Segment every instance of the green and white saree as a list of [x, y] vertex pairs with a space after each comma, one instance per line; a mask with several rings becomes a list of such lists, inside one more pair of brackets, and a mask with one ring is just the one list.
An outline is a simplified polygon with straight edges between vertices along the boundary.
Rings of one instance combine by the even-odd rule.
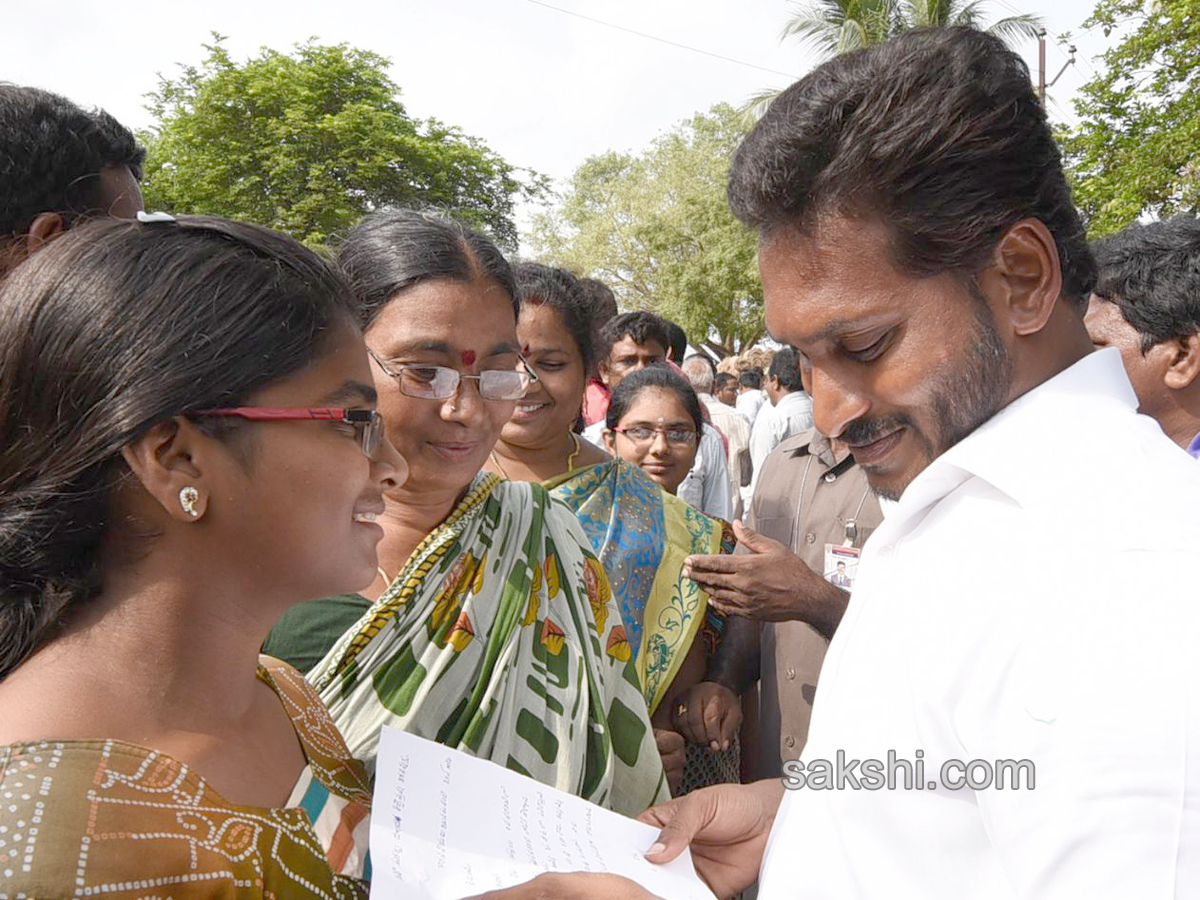
[[309, 674], [354, 754], [373, 770], [380, 728], [384, 723], [459, 748], [630, 816], [668, 798], [665, 779], [623, 624], [606, 577], [574, 515], [537, 485], [504, 481], [482, 472], [447, 520], [419, 545], [390, 586]]

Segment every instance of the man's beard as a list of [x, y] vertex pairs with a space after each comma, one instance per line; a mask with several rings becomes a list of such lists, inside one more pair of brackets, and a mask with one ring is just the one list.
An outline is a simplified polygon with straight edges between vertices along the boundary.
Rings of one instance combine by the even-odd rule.
[[[1002, 409], [1006, 404], [1013, 377], [1013, 361], [999, 337], [991, 311], [976, 287], [972, 292], [976, 300], [976, 328], [969, 338], [968, 352], [959, 366], [934, 376], [931, 393], [932, 435], [922, 431], [908, 414], [900, 414], [874, 419], [859, 419], [848, 425], [839, 438], [853, 444], [867, 444], [904, 426], [921, 445], [926, 456], [926, 465], [967, 436]], [[896, 501], [907, 485], [897, 488], [883, 486], [871, 486], [878, 497]]]

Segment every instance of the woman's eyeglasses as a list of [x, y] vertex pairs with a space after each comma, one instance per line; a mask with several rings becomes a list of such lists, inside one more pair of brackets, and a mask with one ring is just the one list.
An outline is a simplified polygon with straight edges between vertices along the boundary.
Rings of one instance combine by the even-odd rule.
[[682, 428], [668, 428], [636, 425], [627, 428], [617, 427], [612, 430], [623, 435], [636, 445], [643, 445], [653, 440], [657, 434], [662, 433], [665, 437], [668, 444], [676, 446], [691, 446], [695, 444], [697, 439], [697, 433], [694, 429]]
[[394, 364], [390, 367], [372, 351], [368, 350], [371, 357], [384, 373], [396, 379], [400, 392], [408, 396], [424, 399], [446, 400], [456, 395], [464, 378], [477, 381], [480, 396], [486, 400], [515, 400], [523, 397], [530, 384], [537, 381], [538, 377], [529, 367], [524, 358], [520, 360], [521, 369], [507, 370], [503, 369], [485, 370], [478, 375], [467, 375], [449, 367], [419, 364]]
[[363, 454], [370, 460], [376, 460], [382, 442], [384, 421], [378, 410], [370, 409], [325, 407], [306, 408], [243, 407], [204, 410], [192, 413], [197, 416], [236, 417], [251, 421], [266, 422], [314, 420], [342, 422], [353, 426]]

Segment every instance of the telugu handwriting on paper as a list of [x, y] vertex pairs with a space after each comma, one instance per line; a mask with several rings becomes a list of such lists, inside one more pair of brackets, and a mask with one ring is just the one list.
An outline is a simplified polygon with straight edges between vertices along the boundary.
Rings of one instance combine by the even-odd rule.
[[712, 900], [713, 895], [695, 874], [689, 854], [661, 867], [644, 860], [643, 853], [657, 838], [657, 830], [486, 761], [418, 737], [385, 727], [380, 741], [371, 832], [371, 850], [374, 866], [371, 897], [449, 900], [522, 883], [543, 872], [613, 872], [630, 878], [667, 900]]

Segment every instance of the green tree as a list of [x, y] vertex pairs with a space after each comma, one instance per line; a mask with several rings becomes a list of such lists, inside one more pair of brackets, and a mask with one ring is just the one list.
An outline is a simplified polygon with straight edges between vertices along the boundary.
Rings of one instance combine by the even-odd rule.
[[721, 357], [742, 351], [765, 335], [762, 317], [762, 290], [757, 268], [755, 236], [732, 216], [724, 193], [732, 154], [745, 134], [739, 113], [724, 103], [677, 125], [639, 154], [607, 153], [589, 158], [576, 171], [559, 207], [535, 218], [532, 243], [539, 256], [549, 262], [601, 280], [611, 285], [625, 309], [650, 309], [682, 325], [694, 345], [703, 344]]
[[1195, 0], [1102, 0], [1083, 27], [1102, 27], [1106, 36], [1124, 25], [1125, 36], [1104, 54], [1098, 75], [1083, 87], [1073, 104], [1080, 121], [1064, 138], [1064, 151], [1075, 198], [1084, 213], [1091, 237], [1099, 237], [1117, 231], [1144, 215], [1164, 217], [1179, 213], [1200, 213], [1200, 23], [1200, 4]]
[[222, 215], [259, 222], [316, 245], [344, 232], [368, 211], [399, 205], [435, 206], [491, 233], [503, 246], [516, 248], [513, 205], [518, 198], [536, 198], [546, 189], [543, 177], [515, 169], [478, 140], [435, 119], [423, 121], [411, 118], [398, 98], [400, 88], [388, 78], [386, 58], [345, 45], [321, 46], [310, 40], [289, 54], [263, 48], [258, 56], [238, 65], [216, 34], [200, 67], [184, 67], [176, 79], [159, 78], [158, 90], [147, 96], [156, 123], [141, 137], [149, 148], [144, 189], [149, 208]]
[[812, 0], [808, 6], [798, 8], [785, 26], [781, 39], [796, 37], [814, 44], [823, 55], [828, 56], [882, 42], [912, 28], [964, 26], [989, 31], [1010, 44], [1035, 36], [1043, 21], [1040, 16], [1029, 14], [1007, 16], [987, 25], [985, 15], [986, 0]]
[[[1011, 45], [1036, 37], [1044, 19], [1034, 14], [1020, 14], [1004, 17], [987, 26], [985, 15], [986, 0], [811, 0], [805, 5], [796, 7], [784, 27], [780, 40], [795, 38], [815, 49], [822, 59], [880, 43], [912, 28], [965, 26], [988, 31]], [[751, 97], [743, 108], [750, 121], [759, 118], [779, 92], [774, 90], [766, 90]]]

